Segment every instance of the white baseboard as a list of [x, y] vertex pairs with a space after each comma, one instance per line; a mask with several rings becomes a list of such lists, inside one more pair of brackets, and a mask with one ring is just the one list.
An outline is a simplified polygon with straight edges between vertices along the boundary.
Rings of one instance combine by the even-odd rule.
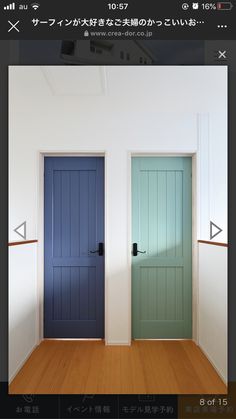
[[136, 338], [132, 340], [137, 341], [160, 341], [158, 342], [163, 341], [192, 341], [192, 339], [190, 338]]
[[204, 350], [200, 344], [201, 343], [197, 343], [197, 347], [198, 345], [199, 347], [208, 360], [211, 364], [214, 369], [215, 369], [217, 373], [220, 377], [226, 386], [228, 386], [227, 378], [225, 378], [219, 370], [210, 356], [207, 352], [208, 351]]
[[123, 346], [129, 346], [131, 345], [131, 341], [107, 341], [106, 340], [105, 345], [110, 346], [114, 346], [118, 345]]
[[37, 347], [40, 343], [39, 341], [38, 343], [36, 343], [33, 347], [28, 353], [25, 357], [20, 363], [14, 372], [15, 373], [12, 373], [10, 377], [9, 376], [8, 384], [12, 384], [11, 383], [16, 376], [19, 372], [23, 366], [26, 362]]

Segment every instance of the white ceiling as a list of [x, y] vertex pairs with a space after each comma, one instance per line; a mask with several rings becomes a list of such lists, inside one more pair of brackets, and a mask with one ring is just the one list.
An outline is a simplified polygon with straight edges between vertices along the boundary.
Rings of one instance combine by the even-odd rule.
[[[227, 71], [227, 67], [223, 66], [40, 66], [42, 78], [49, 89], [53, 96], [66, 98], [79, 97], [99, 97], [105, 97], [110, 98], [119, 97], [123, 98], [124, 104], [129, 100], [137, 101], [137, 97], [149, 106], [154, 106], [151, 102], [155, 101], [155, 107], [160, 103], [160, 97], [163, 109], [165, 104], [169, 109], [174, 101], [187, 108], [202, 109], [210, 102], [212, 107], [217, 102], [221, 92], [225, 92], [225, 86]], [[210, 98], [208, 93], [211, 92]]]
[[65, 96], [77, 96], [79, 95], [94, 96], [105, 95], [105, 71], [104, 67], [96, 66], [80, 66], [78, 71], [78, 66], [42, 66], [41, 68], [45, 78], [51, 90], [54, 95]]

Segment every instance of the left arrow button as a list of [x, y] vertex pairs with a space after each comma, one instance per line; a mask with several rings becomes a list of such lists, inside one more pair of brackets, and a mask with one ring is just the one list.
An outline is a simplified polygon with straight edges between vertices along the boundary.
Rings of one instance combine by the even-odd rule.
[[24, 222], [14, 229], [14, 233], [15, 232], [21, 237], [25, 240], [26, 240], [26, 221], [24, 221]]

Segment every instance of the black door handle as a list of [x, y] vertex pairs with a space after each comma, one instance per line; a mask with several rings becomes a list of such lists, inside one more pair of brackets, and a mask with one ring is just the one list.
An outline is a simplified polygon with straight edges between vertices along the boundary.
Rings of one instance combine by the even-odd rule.
[[92, 254], [98, 253], [99, 256], [103, 256], [104, 254], [104, 243], [100, 242], [99, 245], [98, 250], [92, 251], [89, 252]]
[[139, 253], [145, 254], [147, 252], [145, 251], [140, 251], [139, 252], [138, 247], [137, 243], [133, 243], [133, 253], [132, 251], [133, 255], [133, 256], [137, 256], [138, 254]]

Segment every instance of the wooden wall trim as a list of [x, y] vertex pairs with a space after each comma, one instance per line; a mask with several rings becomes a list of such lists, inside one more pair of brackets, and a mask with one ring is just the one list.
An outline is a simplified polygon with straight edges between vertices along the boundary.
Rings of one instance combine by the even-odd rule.
[[218, 242], [208, 241], [202, 240], [198, 240], [198, 243], [208, 244], [212, 245], [225, 247], [229, 247], [230, 246], [226, 243]]
[[9, 241], [8, 246], [12, 246], [23, 245], [27, 244], [36, 243], [39, 241], [35, 239], [36, 240], [26, 240], [22, 241], [10, 242]]
[[[8, 246], [14, 246], [27, 244], [36, 243], [39, 241], [35, 239], [36, 240], [28, 240], [22, 241], [10, 242], [9, 241]], [[202, 240], [198, 240], [198, 243], [214, 245], [216, 246], [229, 247], [229, 245], [227, 243], [217, 242]]]

